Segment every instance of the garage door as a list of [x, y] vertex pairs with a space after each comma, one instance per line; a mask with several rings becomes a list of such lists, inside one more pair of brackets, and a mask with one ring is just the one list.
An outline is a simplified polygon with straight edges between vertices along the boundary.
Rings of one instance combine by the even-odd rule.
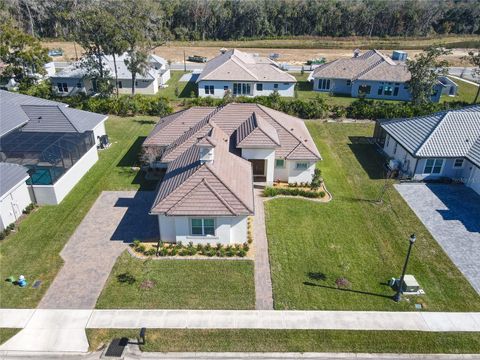
[[467, 183], [467, 186], [471, 187], [471, 188], [479, 194], [480, 194], [480, 169], [477, 167], [473, 167], [471, 175]]

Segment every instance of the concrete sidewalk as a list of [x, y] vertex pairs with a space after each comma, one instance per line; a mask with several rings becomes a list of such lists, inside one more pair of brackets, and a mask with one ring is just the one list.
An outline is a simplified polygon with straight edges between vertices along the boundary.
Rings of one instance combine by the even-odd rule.
[[324, 311], [277, 311], [247, 310], [243, 311], [227, 310], [65, 310], [43, 309], [30, 310], [0, 309], [0, 328], [24, 327], [19, 333], [0, 346], [1, 351], [88, 352], [88, 343], [85, 333], [85, 328], [135, 329], [143, 327], [150, 328], [191, 329], [306, 329], [351, 330], [425, 331], [438, 332], [461, 331], [480, 332], [480, 313], [403, 312]]

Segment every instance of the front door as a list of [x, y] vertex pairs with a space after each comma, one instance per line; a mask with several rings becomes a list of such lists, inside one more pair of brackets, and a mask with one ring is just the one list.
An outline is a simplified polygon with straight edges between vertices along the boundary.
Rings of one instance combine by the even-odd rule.
[[265, 164], [266, 160], [249, 160], [252, 164], [253, 174], [255, 182], [256, 181], [264, 181], [265, 179]]

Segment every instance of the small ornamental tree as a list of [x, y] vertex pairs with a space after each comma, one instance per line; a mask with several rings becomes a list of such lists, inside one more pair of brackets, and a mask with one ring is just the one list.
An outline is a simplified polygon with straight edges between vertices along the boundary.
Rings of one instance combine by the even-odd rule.
[[430, 46], [412, 60], [407, 60], [406, 64], [412, 78], [409, 81], [409, 88], [412, 98], [412, 102], [417, 105], [429, 103], [438, 79], [439, 75], [446, 75], [448, 72], [448, 61], [444, 60], [439, 60], [440, 56], [446, 55], [451, 53], [451, 51], [435, 46]]

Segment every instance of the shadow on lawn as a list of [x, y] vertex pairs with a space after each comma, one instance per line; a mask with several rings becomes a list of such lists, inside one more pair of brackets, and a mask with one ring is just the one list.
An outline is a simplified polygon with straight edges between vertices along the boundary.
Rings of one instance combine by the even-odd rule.
[[118, 163], [117, 167], [123, 168], [122, 170], [126, 176], [132, 175], [132, 171], [137, 173], [132, 181], [132, 184], [140, 185], [139, 191], [148, 191], [155, 190], [157, 185], [158, 181], [154, 180], [147, 180], [145, 177], [145, 172], [141, 170], [135, 170], [131, 168], [141, 167], [139, 156], [141, 151], [142, 144], [146, 138], [145, 136], [139, 136], [135, 141], [122, 158]]
[[370, 142], [370, 138], [366, 137], [356, 136], [349, 136], [350, 144], [348, 144], [350, 148], [355, 156], [357, 160], [366, 172], [370, 179], [384, 179], [386, 176], [386, 169], [382, 166], [385, 160], [381, 154], [376, 150], [376, 146]]
[[[349, 292], [365, 295], [373, 296], [391, 299], [392, 297], [391, 295], [387, 295], [363, 291], [337, 287], [310, 282], [307, 281], [302, 283], [307, 286], [318, 287], [334, 290]], [[310, 280], [324, 281], [327, 279], [327, 274], [320, 272], [308, 272], [307, 275]], [[383, 285], [390, 286], [386, 283], [380, 283]]]

